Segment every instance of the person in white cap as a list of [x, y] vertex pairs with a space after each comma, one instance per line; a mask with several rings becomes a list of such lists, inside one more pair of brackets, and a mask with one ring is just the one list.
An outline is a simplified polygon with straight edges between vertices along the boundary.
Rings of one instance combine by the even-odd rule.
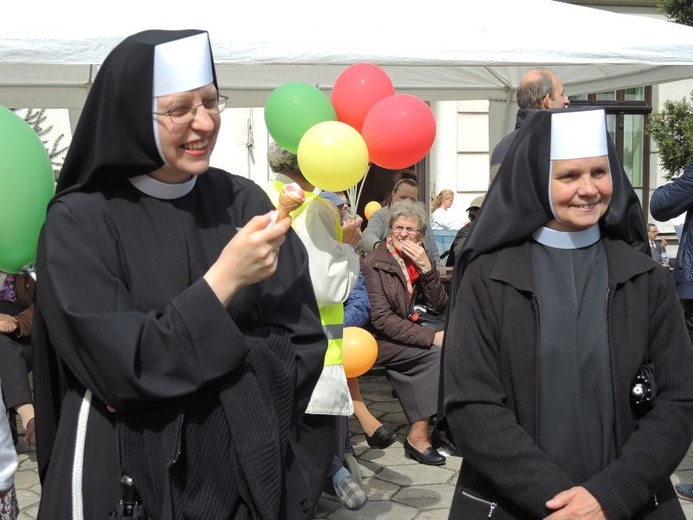
[[484, 196], [482, 195], [473, 199], [467, 209], [468, 221], [463, 227], [458, 230], [448, 252], [442, 258], [446, 257], [446, 266], [450, 267], [454, 266], [456, 256], [460, 251], [466, 239], [483, 202]]
[[346, 509], [359, 510], [367, 504], [368, 496], [344, 465], [346, 444], [344, 440], [348, 434], [348, 418], [354, 411], [342, 359], [344, 303], [356, 284], [359, 273], [359, 259], [355, 251], [361, 235], [361, 218], [343, 220], [335, 204], [320, 196], [321, 192], [305, 177], [299, 167], [297, 155], [283, 148], [273, 141], [268, 148], [268, 164], [276, 176], [265, 188], [271, 200], [278, 201], [280, 192], [284, 186], [296, 182], [305, 192], [305, 202], [291, 213], [292, 228], [305, 247], [308, 255], [308, 265], [313, 289], [328, 342], [324, 368], [314, 389], [301, 426], [308, 426], [323, 433], [312, 442], [303, 444], [305, 458], [314, 457], [309, 478], [316, 482], [329, 480], [328, 491], [334, 491]]
[[291, 231], [288, 217], [273, 223], [273, 205], [260, 187], [246, 179], [209, 166], [226, 98], [219, 94], [208, 33], [200, 30], [165, 31], [151, 30], [125, 38], [106, 58], [90, 91], [48, 211], [39, 244], [37, 314], [34, 329], [38, 457], [42, 487], [38, 519], [136, 518], [221, 520], [251, 518], [310, 518], [321, 489], [308, 487], [303, 462], [295, 451], [296, 444], [313, 441], [308, 434], [298, 441], [294, 435], [322, 369], [327, 344], [310, 281], [306, 249]]
[[445, 346], [445, 411], [463, 462], [449, 518], [550, 519], [685, 519], [668, 476], [687, 453], [693, 434], [693, 349], [685, 328], [670, 275], [650, 258], [643, 213], [608, 136], [603, 110], [537, 111], [518, 132], [456, 262]]

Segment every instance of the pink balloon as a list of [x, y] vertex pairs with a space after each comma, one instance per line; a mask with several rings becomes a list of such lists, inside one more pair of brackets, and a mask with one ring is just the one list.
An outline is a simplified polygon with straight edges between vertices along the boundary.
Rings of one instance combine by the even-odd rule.
[[430, 109], [426, 103], [417, 97], [407, 94], [396, 94], [383, 99], [374, 105], [365, 118], [361, 133], [368, 147], [370, 161], [381, 167], [389, 169], [399, 169], [414, 165], [428, 153], [434, 141], [436, 133], [435, 119]]
[[365, 63], [359, 63], [349, 67], [342, 72], [335, 82], [331, 96], [331, 100], [339, 121], [349, 124], [358, 131], [361, 131], [364, 120], [368, 112], [378, 101], [395, 93], [394, 87], [391, 80], [384, 70], [377, 66]]

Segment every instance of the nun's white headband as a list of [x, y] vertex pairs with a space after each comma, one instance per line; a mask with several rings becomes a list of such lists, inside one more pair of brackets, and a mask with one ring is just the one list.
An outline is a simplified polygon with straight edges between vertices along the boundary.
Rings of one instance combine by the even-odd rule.
[[552, 114], [551, 125], [551, 141], [550, 160], [575, 159], [608, 155], [606, 123], [604, 110], [574, 111], [567, 111]]

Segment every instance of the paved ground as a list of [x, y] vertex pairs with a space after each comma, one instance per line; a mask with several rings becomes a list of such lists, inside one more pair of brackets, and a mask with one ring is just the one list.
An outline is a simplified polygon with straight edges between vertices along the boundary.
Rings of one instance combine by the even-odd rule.
[[[430, 520], [447, 519], [448, 511], [461, 462], [460, 458], [449, 458], [446, 465], [441, 467], [428, 467], [405, 458], [401, 441], [385, 450], [373, 450], [368, 447], [357, 421], [352, 420], [350, 426], [355, 453], [359, 460], [364, 487], [369, 497], [369, 502], [361, 511], [349, 511], [341, 507], [336, 498], [326, 495], [321, 499], [315, 518], [333, 520], [347, 519], [416, 520]], [[408, 430], [405, 417], [397, 400], [392, 397], [390, 385], [383, 376], [365, 376], [361, 380], [362, 393], [369, 402], [369, 408], [386, 426], [400, 433], [402, 441]], [[35, 453], [20, 441], [18, 449], [20, 463], [15, 482], [21, 507], [20, 520], [35, 520], [40, 496]], [[693, 482], [693, 447], [672, 476], [672, 482]], [[687, 520], [693, 520], [693, 502], [682, 502]]]

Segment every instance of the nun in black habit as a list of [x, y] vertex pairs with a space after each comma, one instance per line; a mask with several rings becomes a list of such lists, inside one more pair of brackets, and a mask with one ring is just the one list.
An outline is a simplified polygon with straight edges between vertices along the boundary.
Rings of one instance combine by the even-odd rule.
[[[226, 98], [219, 96], [209, 40], [205, 31], [179, 31], [146, 31], [127, 38], [110, 53], [97, 75], [70, 147], [40, 240], [37, 266], [39, 279], [36, 348], [37, 429], [41, 442], [38, 454], [42, 491], [39, 519], [105, 519], [116, 510], [123, 495], [119, 480], [133, 481], [147, 519], [309, 518], [325, 477], [309, 478], [294, 455], [294, 434], [322, 368], [326, 342], [310, 280], [305, 249], [290, 229], [290, 218], [271, 224], [272, 203], [253, 182], [209, 166]], [[311, 464], [325, 469], [312, 444]]]
[[[452, 432], [464, 459], [449, 518], [538, 519], [681, 519], [685, 518], [668, 478], [689, 448], [693, 432], [693, 354], [669, 274], [647, 256], [645, 226], [638, 200], [617, 158], [606, 130], [604, 111], [598, 110], [538, 111], [522, 126], [491, 188], [458, 260], [454, 277], [454, 300], [446, 332], [445, 407]], [[653, 401], [630, 399], [634, 381], [643, 367], [651, 371], [648, 381], [655, 395]]]

